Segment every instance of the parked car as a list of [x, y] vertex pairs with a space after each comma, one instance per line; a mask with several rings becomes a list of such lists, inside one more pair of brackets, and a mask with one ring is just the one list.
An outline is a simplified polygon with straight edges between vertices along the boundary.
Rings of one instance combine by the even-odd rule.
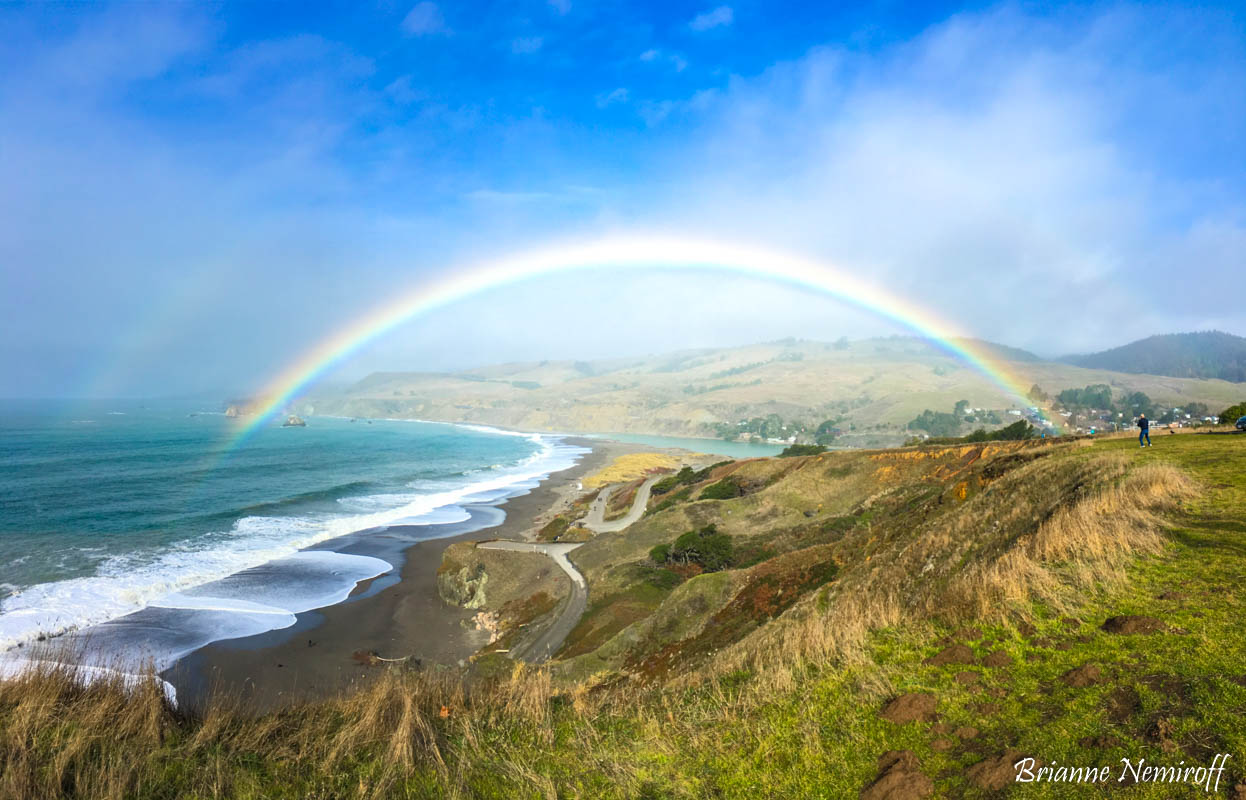
[[1246, 431], [1246, 415], [1238, 418], [1235, 424], [1236, 429], [1240, 431]]

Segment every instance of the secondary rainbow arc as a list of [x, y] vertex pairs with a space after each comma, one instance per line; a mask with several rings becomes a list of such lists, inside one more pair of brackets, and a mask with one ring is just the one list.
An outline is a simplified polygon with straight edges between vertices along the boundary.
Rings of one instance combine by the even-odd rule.
[[722, 242], [660, 236], [624, 236], [540, 249], [457, 269], [422, 284], [375, 309], [317, 343], [268, 383], [260, 393], [254, 415], [245, 419], [235, 437], [234, 444], [271, 419], [323, 375], [369, 343], [410, 320], [479, 293], [542, 276], [588, 269], [625, 269], [715, 270], [769, 280], [806, 289], [843, 301], [893, 321], [923, 337], [934, 340], [1024, 405], [1028, 404], [1023, 386], [992, 353], [972, 342], [967, 332], [930, 311], [829, 264], [766, 248]]

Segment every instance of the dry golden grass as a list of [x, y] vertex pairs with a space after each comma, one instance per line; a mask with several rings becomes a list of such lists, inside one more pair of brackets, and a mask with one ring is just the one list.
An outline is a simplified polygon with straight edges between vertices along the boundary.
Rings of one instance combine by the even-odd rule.
[[1086, 593], [1118, 588], [1125, 579], [1124, 568], [1132, 556], [1159, 552], [1164, 546], [1162, 514], [1197, 494], [1195, 485], [1176, 468], [1156, 463], [1133, 468], [1120, 455], [1088, 458], [1042, 459], [1008, 473], [952, 513], [908, 531], [864, 531], [856, 543], [867, 556], [848, 563], [825, 596], [806, 598], [783, 617], [718, 655], [713, 668], [720, 673], [745, 668], [767, 677], [754, 688], [761, 693], [783, 688], [795, 666], [830, 660], [852, 663], [861, 660], [863, 643], [872, 631], [895, 626], [921, 627], [933, 621], [956, 623], [965, 620], [1001, 621], [1021, 614], [1034, 599], [1069, 612]]
[[[49, 668], [0, 685], [0, 798], [272, 797], [476, 796], [482, 785], [496, 787], [493, 796], [594, 796], [577, 783], [574, 753], [591, 760], [592, 772], [622, 797], [643, 794], [646, 766], [629, 757], [630, 748], [643, 748], [649, 763], [677, 763], [688, 750], [724, 754], [741, 743], [754, 752], [765, 749], [772, 731], [756, 710], [799, 691], [809, 665], [839, 664], [854, 703], [891, 691], [888, 672], [866, 669], [863, 644], [873, 631], [885, 628], [924, 630], [934, 621], [996, 620], [1023, 615], [1034, 598], [1057, 610], [1075, 610], [1078, 598], [1121, 583], [1128, 558], [1164, 549], [1163, 514], [1194, 494], [1196, 488], [1182, 472], [1159, 463], [1136, 465], [1120, 457], [1096, 455], [1076, 445], [1057, 458], [1038, 458], [981, 484], [954, 459], [928, 485], [944, 487], [948, 513], [893, 518], [853, 530], [838, 545], [845, 555], [838, 579], [738, 643], [718, 653], [705, 669], [664, 686], [555, 687], [548, 670], [518, 665], [506, 679], [468, 686], [455, 674], [389, 668], [357, 693], [256, 716], [229, 695], [218, 694], [194, 714], [171, 709], [155, 680], [129, 690], [118, 680], [81, 685], [70, 669]], [[816, 723], [799, 723], [787, 736], [815, 764], [822, 744]], [[742, 688], [731, 688], [728, 672], [747, 668], [755, 677]], [[684, 796], [698, 796], [695, 783], [678, 786]], [[696, 683], [697, 703], [681, 700]], [[866, 505], [886, 502], [886, 487]], [[729, 746], [719, 738], [726, 729], [736, 738]], [[791, 480], [814, 480], [794, 471]], [[978, 488], [957, 493], [960, 483]]]
[[649, 475], [656, 471], [679, 468], [681, 462], [679, 458], [665, 453], [653, 452], [629, 453], [619, 456], [609, 465], [583, 480], [584, 486], [588, 488], [599, 488], [606, 485], [631, 481]]
[[[72, 667], [48, 665], [0, 684], [0, 798], [88, 797], [117, 799], [135, 796], [169, 778], [169, 755], [176, 757], [179, 783], [193, 785], [202, 796], [230, 797], [247, 793], [245, 764], [260, 757], [265, 764], [280, 765], [310, 785], [333, 786], [341, 775], [365, 776], [362, 782], [324, 796], [386, 797], [419, 770], [450, 796], [467, 796], [465, 767], [485, 765], [509, 774], [522, 785], [538, 788], [549, 781], [526, 768], [520, 755], [496, 751], [498, 729], [522, 728], [524, 746], [530, 748], [533, 736], [551, 748], [555, 740], [549, 710], [553, 689], [548, 671], [517, 664], [509, 679], [468, 689], [457, 675], [388, 669], [362, 691], [327, 702], [303, 704], [256, 716], [225, 695], [216, 695], [207, 707], [189, 715], [171, 708], [156, 677], [128, 687], [119, 679], [81, 680]], [[602, 702], [582, 696], [577, 706], [586, 714], [600, 713]]]
[[[54, 797], [63, 793], [86, 797], [122, 798], [133, 794], [143, 777], [127, 767], [125, 758], [99, 756], [112, 748], [158, 749], [173, 721], [166, 708], [163, 691], [158, 682], [148, 681], [127, 689], [121, 678], [101, 679], [83, 688], [73, 667], [42, 664], [23, 677], [0, 683], [0, 711], [7, 723], [0, 728], [0, 797]], [[32, 745], [40, 741], [45, 752], [35, 752]]]

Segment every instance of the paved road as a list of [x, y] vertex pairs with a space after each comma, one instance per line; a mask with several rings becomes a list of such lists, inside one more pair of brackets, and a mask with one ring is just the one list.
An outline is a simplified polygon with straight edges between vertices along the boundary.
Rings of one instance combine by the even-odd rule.
[[552, 558], [555, 562], [571, 579], [571, 593], [555, 621], [535, 640], [510, 652], [513, 658], [534, 663], [541, 663], [548, 660], [574, 628], [585, 610], [587, 601], [587, 589], [585, 579], [567, 558], [567, 553], [578, 547], [582, 543], [531, 543], [499, 540], [479, 543], [480, 548], [512, 551], [544, 553]]
[[[582, 543], [536, 543], [496, 540], [478, 543], [478, 547], [499, 550], [543, 553], [551, 557], [555, 562], [571, 579], [571, 593], [554, 622], [532, 642], [512, 650], [511, 657], [538, 664], [546, 661], [557, 651], [578, 622], [587, 606], [587, 588], [585, 579], [567, 558], [567, 554]], [[606, 505], [616, 486], [607, 487], [601, 491], [581, 524], [597, 533], [620, 531], [639, 519], [644, 514], [652, 485], [662, 476], [655, 476], [648, 479], [639, 487], [632, 507], [623, 518], [608, 523], [603, 520]]]
[[596, 533], [618, 532], [636, 522], [644, 513], [653, 485], [663, 476], [652, 476], [639, 487], [632, 507], [626, 515], [620, 519], [608, 522], [604, 521], [604, 515], [609, 498], [619, 486], [611, 486], [603, 489], [594, 502], [581, 524]]

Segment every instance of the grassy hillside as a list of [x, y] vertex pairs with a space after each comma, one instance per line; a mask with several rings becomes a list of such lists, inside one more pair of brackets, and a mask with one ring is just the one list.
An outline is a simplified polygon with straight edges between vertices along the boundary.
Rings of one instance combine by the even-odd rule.
[[1209, 378], [1246, 383], [1246, 338], [1216, 331], [1152, 336], [1123, 346], [1092, 354], [1069, 356], [1061, 360], [1079, 366], [1129, 373], [1145, 373], [1186, 378]]
[[[714, 427], [775, 414], [786, 422], [814, 427], [831, 419], [843, 433], [836, 444], [861, 447], [899, 445], [911, 434], [903, 427], [925, 409], [947, 412], [961, 399], [972, 407], [1004, 410], [1018, 404], [991, 381], [925, 340], [898, 337], [831, 344], [791, 341], [736, 348], [690, 351], [626, 360], [508, 364], [451, 374], [377, 373], [346, 392], [315, 397], [297, 410], [353, 416], [402, 417], [487, 423], [532, 430], [638, 433], [698, 436], [717, 435]], [[1243, 400], [1242, 388], [1228, 382], [1126, 374], [1041, 361], [1024, 351], [992, 346], [1008, 363], [1009, 371], [1026, 387], [1036, 383], [1049, 394], [1097, 383], [1108, 384], [1119, 394], [1141, 391], [1163, 405], [1180, 405], [1197, 400], [1216, 410]]]
[[[154, 690], [129, 698], [117, 687], [78, 688], [54, 675], [0, 686], [0, 796], [25, 797], [921, 797], [1093, 797], [1118, 795], [1119, 758], [1210, 766], [1216, 753], [1233, 753], [1219, 787], [1224, 797], [1246, 792], [1246, 641], [1240, 634], [1246, 552], [1246, 435], [1165, 435], [1144, 451], [1127, 438], [855, 452], [720, 464], [655, 498], [649, 514], [625, 532], [600, 536], [574, 553], [590, 582], [590, 609], [558, 661], [545, 671], [517, 667], [504, 679], [469, 681], [449, 672], [390, 670], [349, 698], [256, 716], [223, 701], [193, 717], [171, 712]], [[654, 562], [651, 548], [708, 523], [729, 537], [735, 549], [727, 570], [697, 573], [696, 565]], [[1099, 786], [1013, 785], [1010, 764], [1029, 755], [1049, 765], [1109, 765], [1113, 782]], [[1135, 786], [1127, 797], [1205, 796], [1199, 788], [1152, 783]], [[739, 492], [728, 500], [702, 499], [726, 481]]]

